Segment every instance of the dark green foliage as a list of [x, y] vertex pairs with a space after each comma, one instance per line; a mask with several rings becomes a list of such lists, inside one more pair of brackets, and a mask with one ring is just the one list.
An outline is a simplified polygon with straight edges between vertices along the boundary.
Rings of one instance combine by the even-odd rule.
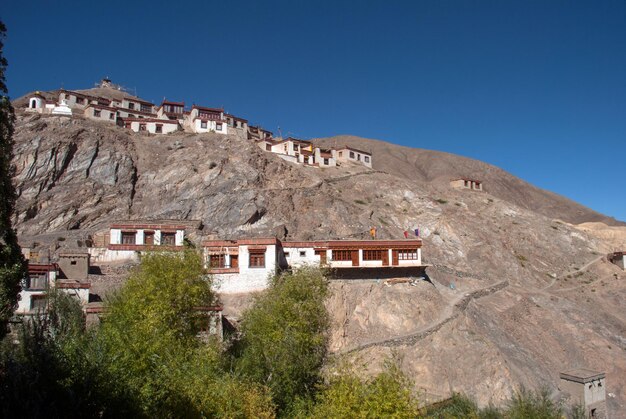
[[16, 193], [12, 183], [13, 131], [15, 117], [13, 109], [8, 97], [5, 81], [5, 73], [7, 62], [3, 55], [3, 42], [6, 31], [5, 25], [0, 21], [0, 340], [5, 336], [7, 325], [17, 303], [21, 280], [25, 274], [25, 263], [17, 242], [17, 237], [11, 225], [11, 221], [15, 205]]
[[130, 413], [131, 405], [130, 400], [114, 400], [110, 397], [112, 385], [107, 387], [98, 372], [98, 365], [90, 356], [90, 340], [83, 328], [82, 311], [78, 302], [65, 294], [49, 294], [49, 312], [25, 320], [18, 335], [19, 342], [16, 344], [7, 338], [2, 343], [0, 354], [0, 417], [97, 417], [111, 412], [115, 414]]
[[238, 371], [253, 380], [270, 388], [275, 402], [281, 408], [285, 408], [298, 397], [303, 397], [311, 394], [320, 380], [320, 371], [327, 354], [329, 318], [324, 302], [328, 294], [328, 281], [319, 269], [299, 269], [292, 273], [276, 276], [271, 282], [270, 287], [256, 298], [252, 307], [244, 315], [242, 326], [242, 339], [240, 343], [237, 363]]

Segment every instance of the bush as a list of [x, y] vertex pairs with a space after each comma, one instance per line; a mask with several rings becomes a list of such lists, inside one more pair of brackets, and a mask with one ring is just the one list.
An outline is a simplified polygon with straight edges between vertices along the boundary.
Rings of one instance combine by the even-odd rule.
[[320, 371], [327, 354], [329, 315], [323, 302], [328, 294], [328, 281], [319, 269], [303, 268], [287, 274], [279, 275], [273, 278], [268, 289], [258, 295], [250, 309], [244, 313], [241, 329], [242, 339], [236, 351], [238, 371], [258, 383], [270, 387], [275, 403], [282, 409], [289, 405], [298, 397], [304, 397], [311, 394], [320, 380]]
[[321, 387], [314, 404], [308, 416], [314, 418], [414, 418], [419, 416], [419, 410], [416, 398], [412, 397], [412, 384], [395, 363], [387, 362], [383, 372], [368, 380], [361, 380], [351, 371], [345, 369], [331, 379], [327, 385]]

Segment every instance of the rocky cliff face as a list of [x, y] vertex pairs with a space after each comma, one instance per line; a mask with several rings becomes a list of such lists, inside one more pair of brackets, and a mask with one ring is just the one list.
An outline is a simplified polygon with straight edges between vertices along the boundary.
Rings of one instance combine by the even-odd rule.
[[[211, 236], [229, 238], [272, 235], [292, 239], [367, 238], [370, 225], [377, 225], [380, 238], [402, 238], [405, 228], [420, 227], [424, 241], [423, 253], [432, 283], [386, 285], [376, 281], [337, 282], [328, 304], [333, 314], [332, 351], [363, 361], [369, 370], [376, 370], [384, 357], [396, 354], [428, 398], [446, 396], [451, 390], [468, 392], [482, 403], [502, 401], [520, 383], [534, 388], [544, 383], [556, 392], [559, 371], [580, 366], [606, 371], [610, 406], [614, 412], [626, 411], [626, 317], [624, 313], [626, 275], [601, 257], [618, 246], [626, 246], [626, 227], [562, 197], [538, 189], [493, 166], [449, 154], [409, 149], [355, 137], [319, 140], [328, 144], [337, 141], [374, 151], [374, 170], [350, 164], [323, 170], [291, 164], [249, 142], [226, 136], [181, 134], [157, 136], [135, 134], [121, 128], [85, 120], [18, 113], [15, 162], [18, 193], [16, 227], [24, 244], [54, 242], [59, 246], [75, 245], [117, 220], [166, 218], [197, 220], [202, 227], [192, 239]], [[450, 189], [448, 181], [455, 176], [471, 176], [485, 181], [485, 193]], [[231, 315], [237, 315], [237, 301], [232, 301]], [[579, 227], [575, 223], [596, 221]]]

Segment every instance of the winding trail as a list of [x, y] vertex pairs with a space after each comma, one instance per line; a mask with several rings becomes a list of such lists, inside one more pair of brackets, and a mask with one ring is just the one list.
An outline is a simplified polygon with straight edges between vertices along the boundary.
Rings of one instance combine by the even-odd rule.
[[[604, 258], [604, 255], [601, 255], [587, 263], [581, 267], [573, 271], [562, 274], [558, 276], [553, 277], [551, 281], [548, 285], [541, 289], [541, 291], [545, 291], [554, 286], [557, 280], [565, 277], [569, 275], [573, 275], [584, 272], [592, 265]], [[563, 291], [561, 290], [555, 290], [558, 291]], [[578, 287], [573, 287], [576, 288]]]
[[335, 352], [336, 355], [340, 355], [352, 353], [375, 346], [393, 347], [408, 344], [413, 344], [422, 339], [440, 330], [443, 326], [456, 318], [463, 313], [472, 300], [484, 297], [495, 293], [509, 286], [508, 279], [495, 284], [482, 288], [458, 297], [450, 304], [446, 308], [439, 317], [439, 319], [430, 325], [408, 334], [375, 340], [363, 343], [356, 346]]

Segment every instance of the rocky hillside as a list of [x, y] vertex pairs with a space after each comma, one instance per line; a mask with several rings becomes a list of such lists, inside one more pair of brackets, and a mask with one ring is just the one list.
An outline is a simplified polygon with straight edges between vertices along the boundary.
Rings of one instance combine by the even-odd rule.
[[[380, 238], [402, 238], [402, 230], [419, 226], [424, 239], [424, 256], [431, 282], [387, 286], [377, 281], [335, 282], [329, 305], [334, 317], [331, 350], [363, 364], [365, 371], [378, 369], [383, 358], [396, 355], [427, 398], [445, 397], [451, 391], [465, 391], [483, 403], [500, 402], [520, 383], [533, 388], [544, 384], [556, 392], [559, 371], [582, 366], [606, 372], [610, 407], [615, 416], [626, 410], [626, 275], [602, 256], [618, 247], [626, 247], [626, 226], [554, 194], [536, 188], [495, 167], [477, 161], [445, 153], [409, 149], [377, 141], [343, 137], [318, 140], [327, 143], [345, 143], [374, 152], [374, 170], [351, 164], [323, 170], [291, 164], [245, 140], [213, 134], [196, 135], [183, 133], [164, 136], [136, 134], [122, 128], [81, 119], [18, 113], [15, 165], [18, 194], [16, 226], [23, 244], [51, 243], [55, 246], [77, 246], [115, 220], [167, 218], [198, 220], [202, 228], [192, 239], [210, 236], [228, 238], [269, 235], [292, 239], [365, 238], [371, 225], [378, 225]], [[452, 190], [447, 182], [458, 175], [484, 180], [485, 192]], [[224, 301], [228, 315], [236, 317], [246, 297], [230, 297]]]

